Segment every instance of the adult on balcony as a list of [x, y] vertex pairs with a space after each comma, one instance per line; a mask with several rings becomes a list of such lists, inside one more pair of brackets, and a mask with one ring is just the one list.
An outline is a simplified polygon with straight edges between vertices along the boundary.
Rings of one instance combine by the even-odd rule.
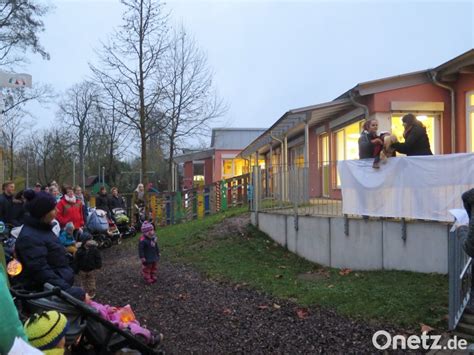
[[408, 156], [427, 155], [432, 155], [430, 147], [429, 140], [426, 129], [423, 125], [413, 114], [409, 113], [402, 117], [402, 121], [405, 129], [403, 134], [405, 141], [404, 143], [397, 142], [392, 144], [391, 147], [400, 153], [405, 154]]
[[378, 121], [374, 119], [370, 119], [365, 122], [363, 126], [363, 130], [360, 135], [358, 142], [359, 148], [359, 158], [362, 159], [375, 158], [373, 167], [378, 169], [379, 155], [383, 143], [382, 139], [377, 135], [378, 125]]

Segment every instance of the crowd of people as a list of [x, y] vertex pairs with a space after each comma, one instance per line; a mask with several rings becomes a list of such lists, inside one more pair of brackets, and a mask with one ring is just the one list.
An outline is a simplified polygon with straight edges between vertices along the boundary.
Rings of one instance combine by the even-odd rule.
[[[61, 192], [58, 185], [54, 182], [44, 188], [38, 183], [35, 188], [15, 193], [15, 183], [7, 182], [2, 185], [3, 192], [0, 196], [0, 220], [12, 228], [21, 228], [15, 244], [15, 256], [24, 269], [17, 279], [26, 290], [42, 291], [45, 283], [57, 286], [74, 297], [100, 310], [107, 309], [107, 317], [114, 318], [113, 311], [121, 309], [91, 301], [96, 295], [95, 272], [102, 267], [102, 258], [96, 243], [86, 227], [88, 212], [87, 202], [80, 187], [65, 186]], [[57, 354], [64, 353], [64, 316], [57, 312], [50, 312], [34, 316], [26, 322], [19, 336], [46, 353]], [[146, 221], [141, 226], [142, 235], [138, 242], [138, 256], [142, 265], [141, 274], [146, 284], [151, 284], [157, 282], [157, 266], [160, 256], [156, 233], [153, 224]], [[114, 186], [109, 194], [103, 186], [96, 197], [96, 208], [105, 210], [109, 216], [115, 208], [125, 208], [125, 202]], [[50, 329], [51, 334], [55, 334], [42, 342], [38, 341], [36, 330], [40, 323], [45, 326], [61, 324], [61, 328]], [[144, 189], [141, 183], [135, 191], [135, 204], [144, 204]], [[144, 331], [136, 321], [134, 325], [136, 331]], [[79, 275], [80, 282], [74, 282], [75, 274]], [[0, 336], [0, 349], [3, 344]], [[14, 342], [10, 339], [10, 347]]]

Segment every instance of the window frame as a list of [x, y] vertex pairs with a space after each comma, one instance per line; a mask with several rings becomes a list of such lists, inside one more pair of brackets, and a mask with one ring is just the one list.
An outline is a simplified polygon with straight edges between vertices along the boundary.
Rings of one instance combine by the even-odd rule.
[[474, 152], [473, 145], [474, 147], [473, 137], [471, 137], [471, 133], [473, 128], [471, 124], [471, 113], [474, 113], [474, 105], [470, 104], [471, 95], [474, 95], [474, 90], [469, 90], [471, 91], [466, 92], [465, 100], [466, 104], [466, 152], [470, 153]]

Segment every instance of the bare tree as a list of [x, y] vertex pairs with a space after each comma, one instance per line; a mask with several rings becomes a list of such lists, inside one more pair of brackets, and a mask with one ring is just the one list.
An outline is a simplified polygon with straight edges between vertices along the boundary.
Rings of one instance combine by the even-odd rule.
[[74, 131], [75, 142], [79, 159], [79, 167], [81, 178], [81, 185], [85, 188], [85, 166], [84, 159], [91, 137], [91, 122], [98, 118], [98, 96], [99, 90], [94, 84], [88, 81], [83, 81], [67, 90], [63, 100], [60, 102], [58, 114], [62, 122], [68, 129], [68, 131]]
[[28, 50], [38, 53], [45, 59], [49, 59], [49, 55], [40, 43], [38, 34], [44, 31], [44, 24], [41, 18], [49, 11], [48, 7], [33, 0], [0, 0], [0, 65], [4, 66], [13, 64], [24, 60], [23, 53]]
[[1, 130], [1, 134], [8, 149], [9, 175], [10, 180], [14, 178], [15, 155], [14, 153], [15, 149], [18, 145], [19, 141], [27, 130], [33, 126], [34, 118], [27, 109], [27, 103], [34, 101], [41, 103], [46, 103], [50, 101], [53, 96], [51, 86], [38, 84], [35, 88], [20, 88], [5, 90], [6, 94], [5, 105], [3, 112], [3, 124]]
[[[163, 73], [161, 85], [165, 88], [164, 93], [164, 110], [167, 121], [165, 132], [168, 144], [168, 174], [172, 175], [172, 167], [174, 155], [183, 139], [191, 137], [195, 138], [209, 131], [209, 124], [216, 118], [224, 114], [227, 109], [214, 90], [212, 78], [212, 73], [209, 68], [205, 54], [198, 47], [194, 39], [187, 34], [183, 27], [179, 32], [174, 32], [166, 59], [166, 65]], [[169, 185], [172, 179], [169, 178]]]
[[147, 140], [152, 134], [151, 115], [158, 107], [162, 93], [159, 81], [160, 61], [166, 49], [167, 23], [167, 15], [163, 13], [163, 4], [156, 0], [121, 0], [126, 9], [123, 18], [124, 22], [116, 32], [108, 44], [104, 44], [99, 54], [100, 61], [98, 66], [90, 65], [96, 78], [109, 93], [115, 103], [115, 109], [119, 116], [122, 123], [128, 127], [139, 136], [141, 156], [141, 174], [146, 182], [147, 158]]

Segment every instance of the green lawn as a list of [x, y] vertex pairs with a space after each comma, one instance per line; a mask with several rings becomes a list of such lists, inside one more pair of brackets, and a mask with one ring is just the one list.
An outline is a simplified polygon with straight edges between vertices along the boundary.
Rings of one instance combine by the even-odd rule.
[[405, 327], [419, 329], [419, 323], [440, 327], [447, 326], [444, 318], [448, 311], [448, 282], [446, 276], [393, 271], [361, 272], [352, 272], [343, 276], [339, 274], [340, 270], [321, 267], [296, 256], [276, 244], [263, 233], [250, 225], [245, 236], [228, 236], [210, 237], [208, 231], [211, 227], [225, 218], [243, 213], [246, 209], [236, 209], [208, 217], [201, 220], [159, 229], [160, 244], [164, 261], [179, 262], [191, 264], [207, 274], [210, 278], [227, 280], [236, 283], [245, 283], [254, 288], [264, 291], [280, 298], [291, 299], [302, 305], [319, 305], [332, 308], [343, 314], [358, 318], [378, 320]]

